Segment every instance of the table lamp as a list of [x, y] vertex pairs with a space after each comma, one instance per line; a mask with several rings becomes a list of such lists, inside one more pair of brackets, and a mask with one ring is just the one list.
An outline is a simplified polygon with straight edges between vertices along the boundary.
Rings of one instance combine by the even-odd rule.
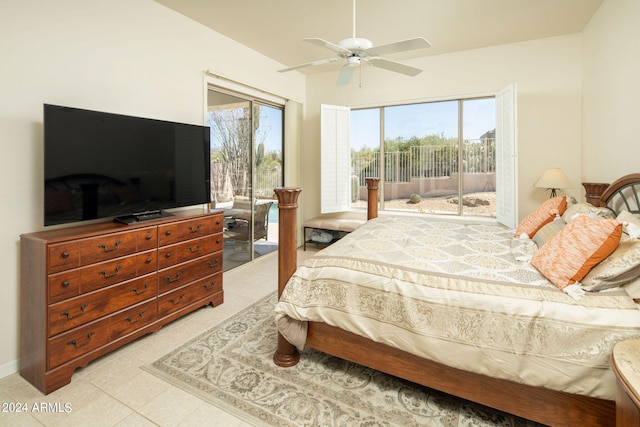
[[567, 177], [564, 173], [560, 168], [547, 168], [538, 179], [534, 185], [536, 187], [540, 188], [544, 188], [551, 191], [550, 198], [557, 196], [557, 190], [565, 188], [573, 188], [573, 186]]

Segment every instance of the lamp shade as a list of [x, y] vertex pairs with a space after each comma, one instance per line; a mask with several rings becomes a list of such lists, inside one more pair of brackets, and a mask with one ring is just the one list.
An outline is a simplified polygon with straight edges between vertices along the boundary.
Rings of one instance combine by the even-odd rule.
[[547, 168], [538, 179], [535, 184], [535, 187], [551, 189], [573, 188], [572, 184], [564, 173], [560, 168]]

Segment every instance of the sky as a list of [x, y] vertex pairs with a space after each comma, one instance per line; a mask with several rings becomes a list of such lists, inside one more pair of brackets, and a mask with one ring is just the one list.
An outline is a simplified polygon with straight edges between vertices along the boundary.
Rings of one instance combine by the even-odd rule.
[[[421, 137], [432, 135], [442, 135], [446, 138], [458, 137], [458, 101], [447, 101], [385, 107], [385, 137], [390, 138], [402, 137], [408, 139], [414, 136]], [[463, 139], [477, 139], [486, 132], [495, 128], [495, 102], [494, 98], [463, 100]], [[351, 148], [357, 151], [363, 147], [368, 146], [379, 146], [379, 129], [380, 117], [379, 108], [363, 110], [352, 110], [351, 117]]]
[[[265, 153], [272, 152], [282, 153], [283, 135], [282, 123], [283, 115], [283, 110], [264, 105], [262, 105], [260, 111], [260, 126], [257, 131], [256, 136], [256, 143], [264, 142], [265, 148]], [[211, 135], [211, 145], [212, 149], [219, 149], [220, 145], [216, 132], [212, 130]], [[209, 122], [208, 126], [212, 126]]]
[[263, 105], [260, 112], [261, 119], [260, 124], [260, 128], [257, 133], [257, 141], [261, 142], [264, 136], [265, 153], [272, 152], [282, 152], [283, 137], [282, 130], [282, 122], [283, 110]]

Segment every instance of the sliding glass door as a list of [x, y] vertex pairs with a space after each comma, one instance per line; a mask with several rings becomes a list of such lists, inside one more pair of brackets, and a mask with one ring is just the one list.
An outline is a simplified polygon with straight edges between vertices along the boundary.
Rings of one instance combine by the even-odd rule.
[[211, 131], [211, 175], [212, 207], [224, 210], [225, 225], [224, 270], [230, 269], [277, 249], [277, 207], [273, 189], [283, 184], [282, 166], [283, 128], [283, 108], [271, 105], [220, 90], [209, 89], [208, 94], [208, 105], [207, 118]]

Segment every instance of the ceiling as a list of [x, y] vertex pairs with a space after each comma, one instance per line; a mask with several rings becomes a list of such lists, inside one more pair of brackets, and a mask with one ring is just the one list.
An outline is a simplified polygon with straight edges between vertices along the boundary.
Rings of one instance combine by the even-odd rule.
[[[603, 0], [358, 0], [356, 4], [356, 36], [371, 40], [374, 46], [417, 37], [424, 37], [432, 44], [431, 48], [384, 56], [389, 59], [400, 61], [415, 57], [441, 54], [496, 45], [576, 33], [582, 31]], [[234, 40], [283, 64], [287, 67], [336, 56], [332, 51], [304, 42], [303, 38], [317, 37], [334, 43], [353, 36], [353, 0], [155, 0], [160, 3]], [[303, 68], [299, 71], [307, 74], [339, 68], [342, 62], [316, 67]]]

